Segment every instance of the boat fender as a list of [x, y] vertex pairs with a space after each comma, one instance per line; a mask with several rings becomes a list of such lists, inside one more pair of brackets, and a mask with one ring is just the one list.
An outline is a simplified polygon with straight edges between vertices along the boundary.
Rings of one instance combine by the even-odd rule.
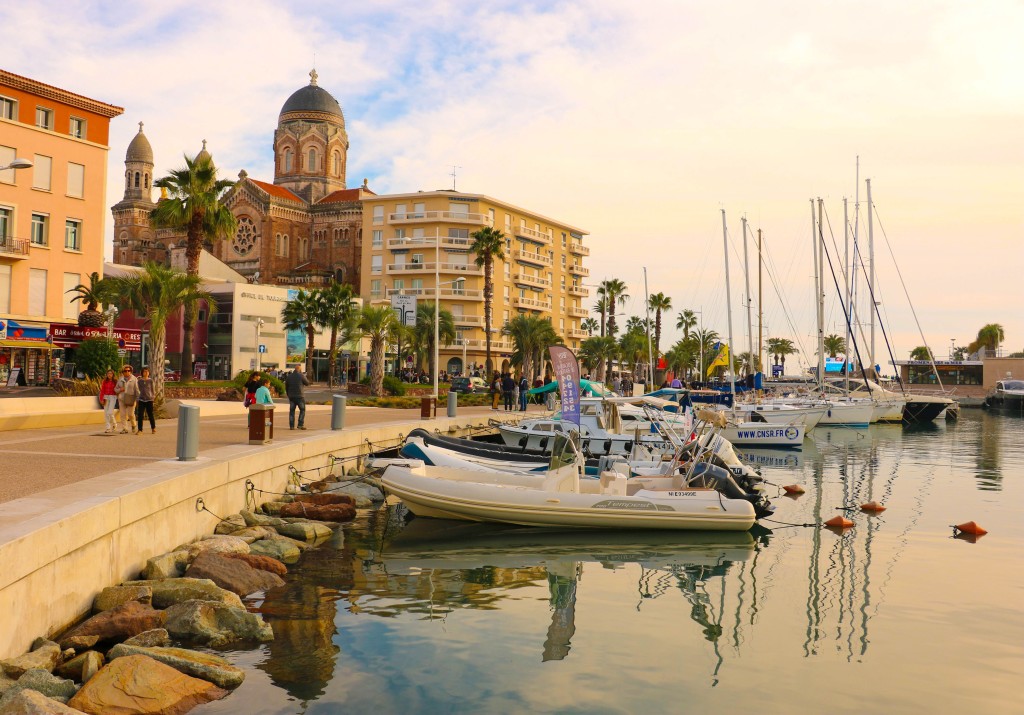
[[796, 484], [790, 485], [784, 485], [782, 488], [787, 494], [800, 495], [805, 493], [805, 489], [800, 485]]
[[539, 446], [542, 451], [546, 451], [547, 449], [549, 439], [548, 437], [544, 437], [539, 440]]
[[840, 515], [832, 518], [824, 522], [825, 526], [836, 529], [846, 529], [854, 526], [854, 522]]
[[518, 446], [519, 446], [525, 450], [527, 445], [528, 440], [528, 436], [522, 436], [518, 441]]
[[880, 503], [876, 501], [871, 501], [860, 505], [861, 511], [875, 513], [879, 513], [886, 510], [886, 507]]
[[955, 536], [957, 532], [977, 536], [981, 536], [987, 534], [988, 532], [974, 521], [970, 521], [965, 523], [953, 526]]
[[628, 453], [632, 451], [634, 443], [633, 441], [627, 441], [624, 445], [624, 452]]

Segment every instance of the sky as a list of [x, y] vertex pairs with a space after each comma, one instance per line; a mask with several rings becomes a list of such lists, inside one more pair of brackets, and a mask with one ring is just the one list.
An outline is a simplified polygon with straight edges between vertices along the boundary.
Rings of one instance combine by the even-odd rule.
[[[1024, 5], [1014, 0], [861, 2], [648, 0], [634, 4], [609, 0], [464, 2], [460, 0], [348, 2], [51, 2], [44, 0], [0, 6], [0, 21], [8, 30], [0, 63], [6, 69], [126, 108], [111, 127], [108, 205], [121, 199], [124, 150], [144, 120], [159, 176], [198, 151], [204, 138], [224, 176], [234, 178], [243, 167], [254, 178], [273, 181], [272, 139], [280, 107], [316, 67], [320, 83], [343, 105], [350, 142], [347, 184], [385, 193], [451, 188], [467, 192], [482, 193], [586, 229], [592, 285], [613, 276], [629, 284], [625, 315], [643, 314], [645, 266], [649, 291], [668, 294], [674, 307], [664, 319], [663, 350], [679, 337], [675, 316], [682, 308], [698, 311], [703, 327], [729, 335], [722, 212], [728, 229], [733, 341], [744, 351], [748, 341], [741, 219], [763, 235], [766, 266], [761, 288], [764, 336], [790, 337], [816, 361], [811, 199], [824, 199], [826, 243], [842, 284], [845, 200], [863, 252], [867, 254], [866, 178], [872, 180], [875, 292], [885, 329], [897, 359], [927, 341], [938, 359], [972, 340], [987, 322], [1004, 326], [1007, 351], [1023, 351], [1024, 179]], [[830, 272], [826, 273], [825, 333], [845, 334], [843, 311]], [[756, 249], [750, 245], [755, 340], [758, 331]], [[863, 271], [857, 278], [863, 322], [870, 311]], [[889, 367], [881, 329], [876, 334], [876, 361]]]

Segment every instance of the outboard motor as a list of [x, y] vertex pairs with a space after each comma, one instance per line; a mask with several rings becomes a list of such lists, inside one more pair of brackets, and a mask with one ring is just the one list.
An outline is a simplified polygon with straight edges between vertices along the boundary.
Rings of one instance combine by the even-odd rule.
[[715, 465], [702, 462], [694, 466], [692, 473], [687, 482], [687, 486], [702, 488], [712, 488], [730, 499], [741, 499], [750, 502], [754, 508], [756, 517], [761, 518], [774, 513], [774, 508], [761, 494], [748, 492], [741, 487], [727, 470]]

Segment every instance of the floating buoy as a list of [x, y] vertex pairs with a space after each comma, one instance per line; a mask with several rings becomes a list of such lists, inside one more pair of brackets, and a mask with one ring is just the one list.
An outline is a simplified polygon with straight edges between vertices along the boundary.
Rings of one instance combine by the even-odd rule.
[[850, 528], [854, 526], [854, 522], [840, 515], [838, 515], [823, 523], [828, 527], [842, 529]]
[[871, 501], [860, 505], [861, 511], [868, 512], [879, 513], [886, 510], [885, 506], [875, 501]]
[[976, 536], [981, 536], [986, 534], [989, 532], [974, 522], [973, 520], [965, 523], [953, 526], [955, 535], [958, 531], [959, 532]]
[[797, 484], [790, 485], [785, 485], [781, 488], [788, 494], [795, 494], [797, 495], [805, 493], [805, 489], [801, 486]]

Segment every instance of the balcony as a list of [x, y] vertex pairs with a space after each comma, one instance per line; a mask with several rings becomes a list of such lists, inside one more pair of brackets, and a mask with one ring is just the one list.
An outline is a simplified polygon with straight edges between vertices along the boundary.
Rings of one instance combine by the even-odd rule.
[[[439, 349], [443, 352], [461, 352], [463, 345], [470, 350], [486, 350], [486, 341], [482, 339], [468, 339], [459, 341], [458, 340], [447, 346], [441, 345]], [[491, 346], [492, 352], [513, 352], [513, 345], [507, 341], [492, 339]]]
[[[483, 301], [483, 291], [479, 290], [448, 287], [442, 287], [440, 292], [442, 300], [462, 300]], [[409, 295], [416, 296], [425, 300], [433, 300], [435, 291], [431, 288], [409, 289], [411, 288], [395, 289], [388, 289], [386, 300], [390, 300], [390, 297], [394, 295]]]
[[432, 236], [430, 237], [417, 237], [391, 238], [387, 240], [387, 248], [392, 250], [425, 248], [430, 249], [435, 248], [439, 240], [441, 248], [450, 248], [464, 250], [468, 250], [473, 243], [473, 239], [467, 238], [459, 238], [444, 236], [437, 237]]
[[552, 266], [552, 261], [549, 257], [536, 253], [519, 250], [514, 250], [510, 252], [512, 260], [546, 267]]
[[513, 296], [510, 301], [514, 307], [540, 311], [551, 311], [551, 301], [544, 301], [525, 297]]
[[523, 227], [519, 227], [514, 230], [514, 233], [517, 237], [536, 242], [547, 245], [552, 245], [552, 239], [550, 235], [536, 230]]
[[551, 280], [534, 275], [528, 274], [522, 271], [517, 271], [513, 277], [513, 282], [544, 288], [550, 289], [552, 285]]
[[569, 295], [577, 297], [582, 297], [584, 298], [589, 296], [589, 290], [583, 286], [570, 285], [568, 289]]
[[567, 313], [570, 317], [581, 318], [588, 318], [590, 314], [588, 310], [584, 308], [576, 307], [571, 307], [567, 309]]
[[423, 211], [419, 212], [393, 213], [387, 215], [388, 224], [406, 224], [436, 222], [441, 222], [480, 225], [491, 225], [490, 218], [487, 214], [444, 211]]
[[470, 326], [483, 328], [485, 320], [484, 316], [470, 315], [461, 315], [453, 314], [453, 318], [455, 325], [462, 326]]
[[[435, 272], [435, 262], [424, 262], [422, 263], [405, 263], [387, 264], [387, 274], [404, 274], [411, 273], [422, 274]], [[453, 273], [461, 275], [483, 276], [483, 268], [474, 264], [452, 263], [439, 263], [437, 267], [437, 272], [446, 274]]]
[[590, 256], [590, 251], [589, 247], [585, 246], [581, 243], [572, 243], [569, 245], [569, 249], [572, 254], [582, 256]]
[[589, 269], [577, 264], [573, 264], [568, 267], [568, 271], [570, 274], [579, 276], [586, 277], [590, 275]]
[[8, 236], [0, 238], [0, 260], [23, 260], [29, 258], [30, 245], [30, 241]]
[[586, 339], [590, 337], [590, 334], [585, 330], [575, 328], [571, 328], [566, 331], [567, 336], [572, 339]]

